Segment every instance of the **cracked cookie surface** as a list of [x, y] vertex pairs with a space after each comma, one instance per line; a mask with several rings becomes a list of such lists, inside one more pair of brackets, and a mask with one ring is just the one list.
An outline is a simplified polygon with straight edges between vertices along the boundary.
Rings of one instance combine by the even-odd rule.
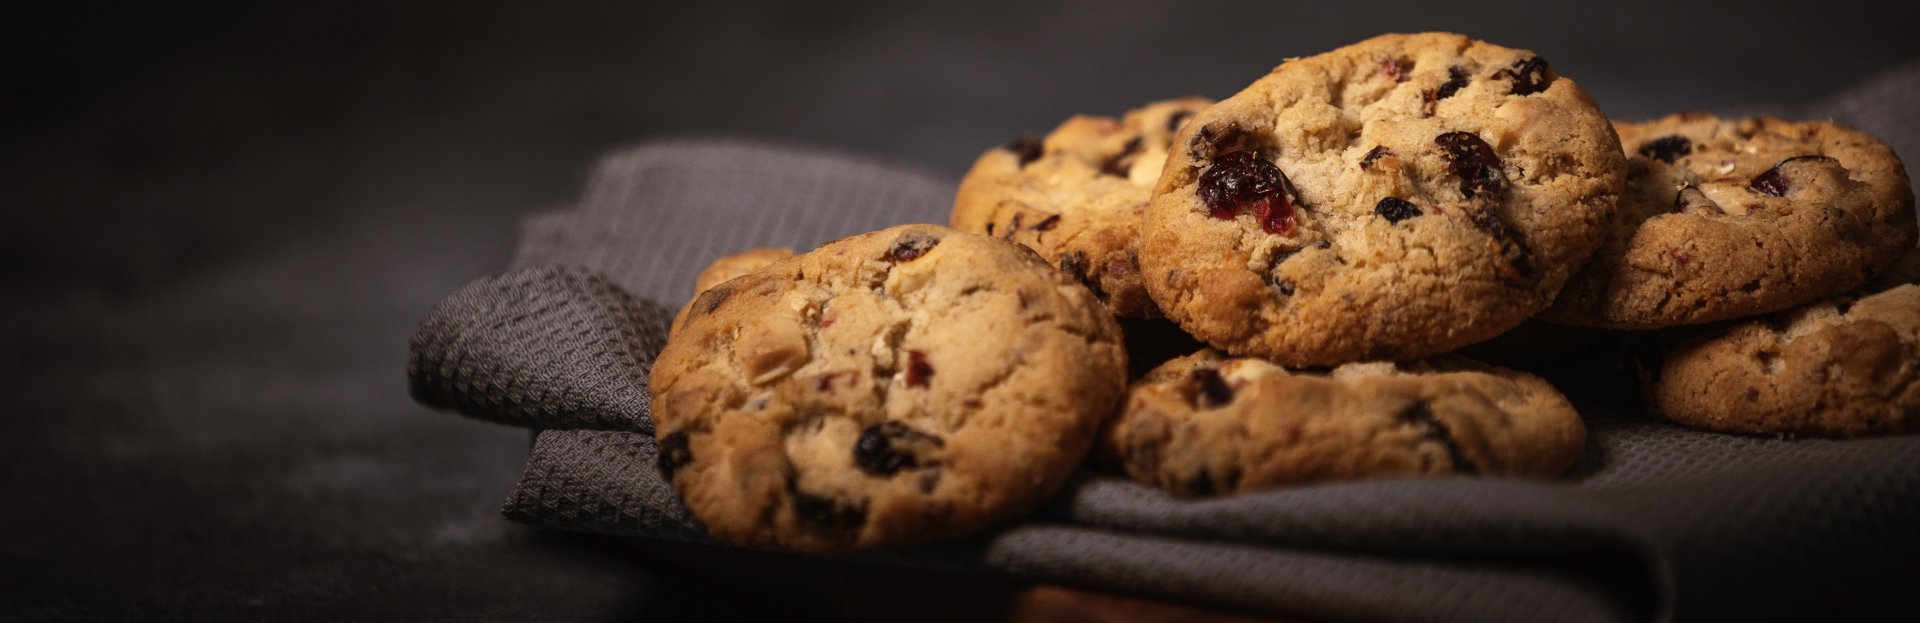
[[1023, 138], [985, 152], [961, 182], [950, 218], [955, 229], [995, 236], [1028, 246], [1059, 268], [1083, 279], [1116, 316], [1144, 318], [1161, 315], [1146, 292], [1137, 264], [1137, 240], [1140, 220], [1162, 168], [1174, 133], [1191, 115], [1212, 102], [1197, 97], [1150, 103], [1119, 118], [1080, 115], [1069, 119], [1042, 139]]
[[1179, 134], [1142, 225], [1141, 264], [1149, 293], [1163, 311], [1196, 337], [1235, 355], [1256, 355], [1291, 365], [1333, 365], [1367, 359], [1411, 360], [1493, 337], [1547, 306], [1572, 271], [1589, 256], [1616, 204], [1624, 174], [1624, 158], [1611, 126], [1585, 92], [1533, 54], [1450, 34], [1384, 35], [1318, 56], [1288, 61], [1235, 96], [1196, 114]]
[[1585, 426], [1569, 402], [1558, 391], [1536, 377], [1451, 356], [1411, 363], [1374, 362], [1347, 364], [1323, 373], [1291, 371], [1259, 359], [1230, 358], [1210, 349], [1163, 364], [1131, 387], [1124, 409], [1102, 434], [1102, 456], [1118, 461], [1132, 478], [1184, 496], [1240, 493], [1309, 482], [1375, 477], [1459, 474], [1550, 477], [1572, 467], [1584, 446]]
[[736, 544], [819, 551], [923, 542], [967, 534], [1023, 512], [1057, 488], [1080, 461], [1125, 388], [1125, 356], [1117, 323], [1085, 286], [1016, 244], [933, 225], [907, 225], [841, 239], [718, 285], [697, 297], [684, 324], [658, 357], [650, 382], [663, 473], [714, 537]]
[[1914, 245], [1916, 227], [1911, 186], [1900, 159], [1884, 144], [1865, 133], [1829, 122], [1794, 122], [1775, 118], [1721, 119], [1704, 113], [1687, 113], [1648, 122], [1615, 124], [1630, 162], [1626, 192], [1602, 248], [1541, 317], [1548, 321], [1612, 328], [1647, 329], [1715, 321], [1785, 309], [1858, 287]]
[[1849, 437], [1859, 435], [1920, 430], [1920, 285], [1908, 283], [1872, 295], [1835, 297], [1760, 320], [1740, 323], [1675, 349], [1666, 356], [1653, 393], [1660, 414], [1685, 426], [1729, 432]]

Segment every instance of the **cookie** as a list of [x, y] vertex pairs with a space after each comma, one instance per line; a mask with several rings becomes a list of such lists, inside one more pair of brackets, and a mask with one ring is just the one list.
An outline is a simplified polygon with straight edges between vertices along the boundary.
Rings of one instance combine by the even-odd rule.
[[1644, 329], [1717, 321], [1785, 309], [1858, 287], [1914, 245], [1916, 232], [1913, 193], [1902, 163], [1889, 147], [1863, 132], [1825, 121], [1792, 122], [1775, 118], [1725, 119], [1697, 113], [1675, 115], [1649, 122], [1615, 124], [1629, 159], [1628, 187], [1603, 247], [1541, 317], [1554, 322], [1613, 328]]
[[1200, 112], [1180, 131], [1143, 223], [1140, 262], [1150, 295], [1163, 311], [1194, 336], [1231, 354], [1268, 358], [1288, 365], [1325, 366], [1370, 359], [1408, 360], [1492, 338], [1544, 308], [1596, 245], [1619, 197], [1625, 161], [1611, 126], [1586, 93], [1534, 54], [1450, 34], [1384, 35], [1321, 55], [1286, 62], [1233, 97]]
[[1197, 97], [1151, 103], [1120, 118], [1075, 115], [1041, 139], [1023, 138], [984, 153], [961, 182], [950, 219], [953, 227], [965, 231], [1001, 237], [1030, 247], [1056, 266], [1084, 280], [1116, 316], [1156, 318], [1160, 314], [1147, 294], [1137, 266], [1139, 224], [1175, 131], [1193, 114], [1211, 102]]
[[1742, 433], [1848, 437], [1920, 430], [1920, 285], [1907, 284], [1863, 297], [1840, 296], [1760, 320], [1741, 323], [1673, 350], [1666, 356], [1653, 391], [1658, 412], [1676, 423], [1695, 428]]
[[845, 238], [715, 286], [698, 296], [684, 324], [658, 357], [649, 382], [662, 472], [713, 536], [735, 544], [819, 551], [924, 542], [966, 534], [1023, 512], [1058, 487], [1081, 460], [1124, 391], [1126, 362], [1117, 323], [1086, 287], [1017, 244], [933, 225], [907, 225]]
[[1485, 366], [1455, 356], [1406, 364], [1375, 362], [1347, 364], [1325, 373], [1296, 372], [1253, 358], [1230, 358], [1210, 349], [1165, 364], [1133, 385], [1122, 412], [1103, 433], [1102, 454], [1118, 461], [1132, 478], [1186, 496], [1241, 493], [1309, 482], [1376, 477], [1457, 474], [1548, 477], [1563, 473], [1575, 463], [1585, 443], [1585, 425], [1568, 401], [1544, 381], [1526, 374]]
[[[695, 299], [701, 293], [728, 280], [750, 273], [794, 254], [793, 249], [785, 248], [763, 247], [755, 248], [718, 258], [697, 275], [694, 290]], [[677, 332], [692, 305], [693, 300], [689, 300], [677, 313], [670, 327], [669, 333]]]

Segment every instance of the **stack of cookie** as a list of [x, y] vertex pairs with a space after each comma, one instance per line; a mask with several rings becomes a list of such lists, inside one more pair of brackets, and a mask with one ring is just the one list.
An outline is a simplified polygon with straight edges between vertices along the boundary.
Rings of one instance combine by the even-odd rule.
[[[1183, 496], [1218, 495], [1331, 479], [1438, 474], [1555, 477], [1579, 459], [1587, 429], [1569, 401], [1541, 377], [1473, 361], [1451, 351], [1498, 337], [1530, 319], [1620, 331], [1676, 330], [1651, 390], [1656, 409], [1681, 424], [1743, 432], [1852, 435], [1920, 427], [1920, 286], [1908, 285], [1920, 270], [1886, 270], [1915, 244], [1913, 193], [1897, 156], [1873, 137], [1830, 123], [1681, 115], [1645, 124], [1611, 123], [1585, 92], [1532, 53], [1440, 33], [1384, 36], [1285, 64], [1220, 103], [1193, 98], [1153, 103], [1119, 118], [1073, 117], [1043, 139], [1023, 138], [984, 153], [960, 186], [949, 227], [912, 224], [841, 239], [804, 254], [764, 248], [723, 259], [703, 273], [649, 379], [661, 470], [712, 534], [733, 543], [820, 551], [922, 542], [966, 534], [1028, 511], [1093, 453], [1134, 478]], [[1165, 362], [1170, 335], [1195, 346]], [[1159, 365], [1128, 383], [1129, 351], [1136, 364]]]

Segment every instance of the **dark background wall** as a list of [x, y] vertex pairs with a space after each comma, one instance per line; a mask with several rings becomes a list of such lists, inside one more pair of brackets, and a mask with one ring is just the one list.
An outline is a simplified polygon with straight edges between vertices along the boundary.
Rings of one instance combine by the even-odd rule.
[[1720, 7], [1640, 0], [1547, 8], [1534, 3], [1448, 7], [1432, 3], [972, 2], [934, 10], [890, 3], [530, 3], [518, 8], [435, 1], [396, 6], [360, 1], [274, 6], [258, 3], [19, 6], [0, 13], [0, 362], [6, 432], [0, 444], [0, 619], [187, 614], [500, 618], [693, 614], [726, 589], [680, 579], [597, 542], [532, 534], [499, 520], [495, 507], [525, 454], [524, 434], [429, 414], [407, 401], [400, 371], [410, 326], [442, 294], [502, 266], [518, 216], [572, 201], [595, 156], [645, 138], [693, 132], [759, 136], [828, 145], [954, 177], [982, 150], [1022, 131], [1042, 131], [1074, 112], [1115, 113], [1147, 100], [1193, 93], [1223, 98], [1287, 57], [1311, 54], [1385, 31], [1452, 30], [1539, 52], [1591, 91], [1610, 115], [1636, 119], [1684, 109], [1735, 111], [1795, 105], [1920, 57], [1912, 12], [1879, 2], [1756, 2]]

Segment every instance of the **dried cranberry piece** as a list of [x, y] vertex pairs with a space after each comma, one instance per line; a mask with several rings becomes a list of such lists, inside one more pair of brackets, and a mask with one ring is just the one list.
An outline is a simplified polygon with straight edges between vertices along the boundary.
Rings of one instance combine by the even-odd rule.
[[665, 478], [670, 481], [678, 470], [688, 464], [693, 460], [690, 448], [688, 434], [684, 431], [676, 431], [666, 435], [659, 440], [657, 461], [658, 467]]
[[1421, 429], [1426, 438], [1441, 443], [1446, 449], [1456, 472], [1467, 474], [1477, 473], [1478, 468], [1465, 454], [1447, 427], [1436, 418], [1427, 402], [1423, 401], [1416, 401], [1400, 414], [1401, 419], [1410, 425]]
[[858, 438], [854, 447], [854, 463], [862, 470], [870, 474], [888, 477], [903, 468], [919, 468], [922, 463], [919, 454], [943, 446], [943, 441], [935, 436], [920, 432], [898, 422], [889, 421], [867, 427]]
[[1471, 216], [1471, 223], [1494, 239], [1497, 249], [1497, 269], [1503, 278], [1516, 283], [1524, 283], [1534, 281], [1536, 274], [1531, 262], [1531, 252], [1525, 243], [1500, 216], [1489, 210]]
[[939, 239], [919, 234], [906, 234], [899, 239], [889, 250], [884, 259], [891, 262], [902, 262], [917, 259], [939, 243]]
[[1402, 57], [1385, 57], [1380, 60], [1380, 71], [1397, 83], [1405, 82], [1411, 75], [1414, 65], [1413, 60]]
[[1227, 220], [1234, 218], [1242, 210], [1242, 204], [1262, 195], [1274, 192], [1277, 187], [1277, 168], [1261, 159], [1254, 152], [1241, 151], [1229, 153], [1218, 158], [1200, 178], [1199, 193], [1211, 216], [1216, 219]]
[[1691, 141], [1687, 137], [1680, 135], [1672, 135], [1651, 140], [1644, 144], [1637, 150], [1640, 155], [1647, 158], [1662, 161], [1670, 164], [1675, 162], [1681, 157], [1691, 153], [1692, 149]]
[[1251, 151], [1237, 151], [1220, 156], [1200, 178], [1199, 193], [1211, 217], [1229, 221], [1244, 211], [1251, 211], [1266, 232], [1284, 236], [1292, 230], [1294, 223], [1293, 204], [1289, 196], [1290, 184], [1278, 167]]
[[1837, 160], [1830, 157], [1815, 155], [1804, 155], [1785, 159], [1767, 171], [1755, 177], [1749, 184], [1750, 188], [1768, 195], [1779, 197], [1784, 196], [1791, 186], [1782, 173], [1782, 166], [1798, 161], [1822, 161], [1837, 164]]
[[1469, 77], [1461, 67], [1449, 67], [1449, 80], [1438, 87], [1435, 91], [1435, 99], [1445, 99], [1452, 96], [1460, 89], [1468, 85]]
[[1003, 148], [1017, 156], [1019, 165], [1024, 166], [1040, 158], [1043, 152], [1043, 142], [1030, 134], [1023, 134], [1003, 146]]
[[1392, 155], [1392, 152], [1383, 146], [1376, 146], [1370, 150], [1364, 155], [1359, 164], [1364, 169], [1370, 169], [1373, 164], [1381, 158], [1387, 156]]
[[1376, 204], [1374, 211], [1376, 215], [1386, 219], [1391, 223], [1397, 223], [1403, 220], [1421, 215], [1419, 208], [1412, 203], [1403, 199], [1389, 196], [1384, 198]]
[[1423, 92], [1423, 113], [1429, 116], [1433, 114], [1439, 101], [1450, 97], [1469, 84], [1470, 77], [1461, 67], [1449, 67], [1449, 80], [1435, 88]]
[[1777, 166], [1753, 178], [1749, 185], [1751, 189], [1776, 197], [1782, 197], [1789, 189], [1789, 185]]
[[1217, 370], [1209, 368], [1201, 368], [1192, 371], [1188, 376], [1189, 391], [1195, 406], [1204, 409], [1218, 407], [1229, 403], [1233, 400], [1234, 392]]
[[1263, 230], [1273, 235], [1285, 235], [1290, 233], [1295, 223], [1295, 218], [1290, 203], [1283, 194], [1255, 202], [1250, 209], [1252, 213], [1261, 225]]
[[1444, 150], [1449, 162], [1449, 171], [1460, 180], [1460, 190], [1465, 197], [1471, 199], [1479, 192], [1497, 192], [1504, 187], [1504, 179], [1500, 170], [1501, 160], [1493, 148], [1481, 138], [1470, 132], [1456, 131], [1439, 135], [1434, 142]]
[[908, 363], [905, 379], [907, 387], [926, 387], [935, 370], [927, 361], [924, 352], [917, 350], [908, 350]]
[[1505, 78], [1513, 80], [1513, 86], [1510, 92], [1515, 95], [1526, 95], [1543, 91], [1552, 83], [1552, 77], [1548, 75], [1549, 67], [1545, 60], [1536, 56], [1517, 61], [1509, 68], [1499, 70], [1492, 75], [1496, 79]]
[[865, 502], [855, 503], [811, 494], [795, 490], [792, 494], [792, 507], [796, 517], [802, 521], [815, 527], [833, 531], [853, 531], [864, 525], [868, 510]]

